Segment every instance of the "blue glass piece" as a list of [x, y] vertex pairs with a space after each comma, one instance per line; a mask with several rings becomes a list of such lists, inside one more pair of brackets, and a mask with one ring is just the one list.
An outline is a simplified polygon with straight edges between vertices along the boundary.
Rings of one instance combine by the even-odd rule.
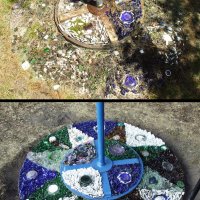
[[127, 172], [122, 172], [118, 175], [117, 179], [118, 178], [121, 183], [126, 184], [130, 183], [132, 179], [131, 174], [130, 174]]
[[49, 170], [43, 167], [38, 165], [27, 159], [26, 159], [21, 169], [20, 173], [19, 184], [19, 188], [20, 200], [24, 200], [24, 199], [28, 198], [28, 196], [34, 192], [48, 181], [54, 179], [57, 175], [57, 173], [58, 172]]
[[129, 93], [129, 90], [124, 88], [121, 88], [121, 91], [120, 91], [122, 95], [125, 95], [128, 91]]
[[152, 176], [154, 177], [150, 177], [149, 180], [149, 184], [157, 184], [158, 183], [158, 179], [157, 181], [156, 177]]
[[[141, 168], [140, 164], [124, 164], [126, 165], [113, 166], [108, 172], [108, 176], [110, 184], [112, 195], [118, 195], [126, 192], [132, 187], [138, 183], [141, 179], [141, 174], [143, 169]], [[131, 180], [131, 181], [128, 180], [132, 179]]]
[[124, 85], [128, 87], [135, 87], [137, 85], [137, 81], [136, 80], [133, 76], [129, 75], [127, 75], [125, 80]]
[[130, 11], [123, 11], [120, 16], [120, 20], [125, 24], [130, 24], [134, 22], [135, 21], [134, 16], [134, 14]]
[[[91, 137], [94, 137], [92, 138], [97, 139], [97, 133], [94, 129], [95, 126], [97, 126], [97, 122], [95, 121], [85, 121], [87, 122], [75, 123], [74, 122], [73, 127], [75, 127], [80, 130], [84, 133]], [[117, 122], [111, 121], [105, 121], [105, 135], [107, 135], [117, 126]]]

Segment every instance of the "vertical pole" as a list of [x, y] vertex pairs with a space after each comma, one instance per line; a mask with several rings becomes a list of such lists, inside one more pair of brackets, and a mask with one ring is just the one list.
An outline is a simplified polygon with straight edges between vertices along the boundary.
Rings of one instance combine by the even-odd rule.
[[98, 141], [98, 163], [96, 163], [100, 166], [104, 166], [105, 164], [105, 152], [104, 135], [104, 103], [102, 102], [98, 102], [96, 103], [97, 113], [97, 125]]

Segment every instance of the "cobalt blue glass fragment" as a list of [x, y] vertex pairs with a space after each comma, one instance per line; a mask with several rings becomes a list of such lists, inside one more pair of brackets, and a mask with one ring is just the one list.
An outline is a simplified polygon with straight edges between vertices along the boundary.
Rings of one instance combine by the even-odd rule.
[[[75, 123], [74, 122], [73, 127], [75, 127], [80, 130], [84, 133], [91, 137], [93, 137], [96, 141], [97, 137], [97, 133], [95, 129], [96, 125], [97, 127], [97, 122], [95, 121], [85, 121], [87, 122]], [[105, 135], [107, 135], [117, 126], [117, 122], [111, 121], [105, 121]]]
[[45, 168], [34, 163], [28, 159], [26, 159], [21, 169], [20, 173], [19, 184], [19, 188], [20, 200], [24, 200], [28, 198], [28, 196], [37, 190], [37, 188], [39, 188], [45, 184], [46, 182], [46, 181], [54, 179], [57, 175], [57, 173], [56, 171], [52, 171]]

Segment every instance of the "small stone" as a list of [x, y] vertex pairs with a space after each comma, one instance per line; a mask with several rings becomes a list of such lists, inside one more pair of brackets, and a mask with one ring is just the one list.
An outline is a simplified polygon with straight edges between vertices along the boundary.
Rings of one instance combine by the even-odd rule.
[[44, 7], [47, 5], [43, 3], [41, 6]]
[[165, 73], [166, 76], [170, 77], [171, 75], [171, 71], [170, 70], [166, 70]]
[[43, 38], [46, 40], [50, 37], [47, 35]]
[[141, 153], [144, 157], [148, 157], [149, 156], [149, 152], [147, 151], [142, 151]]
[[60, 87], [60, 85], [54, 85], [53, 88], [54, 90], [58, 90]]
[[142, 48], [140, 51], [141, 54], [144, 54], [144, 50]]
[[90, 35], [91, 34], [94, 32], [90, 29], [86, 31], [86, 34]]
[[170, 27], [167, 27], [168, 31], [172, 32], [170, 31], [174, 30]]
[[26, 61], [20, 66], [25, 70], [26, 70], [30, 68], [30, 63], [27, 61]]
[[116, 56], [120, 55], [119, 54], [119, 51], [115, 51], [112, 53]]
[[53, 184], [49, 186], [47, 190], [48, 190], [49, 194], [52, 194], [58, 191], [58, 186], [55, 184]]
[[36, 178], [38, 174], [37, 171], [33, 170], [29, 171], [26, 175], [26, 178], [30, 180], [32, 180]]
[[164, 169], [167, 171], [172, 171], [174, 167], [171, 163], [164, 161], [162, 163], [163, 170]]
[[87, 187], [88, 186], [93, 182], [91, 177], [87, 175], [85, 175], [81, 177], [79, 182], [81, 187]]
[[16, 4], [13, 4], [12, 8], [13, 10], [18, 9], [20, 8], [20, 4], [18, 3], [14, 3]]
[[49, 139], [49, 142], [52, 143], [56, 141], [56, 137], [55, 136], [51, 136]]
[[120, 156], [124, 154], [125, 153], [125, 149], [122, 145], [118, 144], [116, 144], [109, 147], [109, 153], [113, 155], [114, 156]]
[[136, 135], [135, 138], [137, 141], [146, 141], [147, 139], [148, 138], [144, 135]]
[[73, 60], [76, 60], [77, 58], [77, 56], [73, 54], [72, 57]]
[[118, 135], [116, 135], [111, 138], [115, 140], [120, 140], [120, 136]]
[[163, 38], [165, 41], [167, 46], [168, 45], [170, 41], [171, 43], [173, 41], [170, 35], [166, 33], [163, 34]]
[[124, 184], [127, 184], [131, 182], [132, 178], [131, 174], [130, 174], [127, 172], [121, 172], [117, 177], [120, 182]]

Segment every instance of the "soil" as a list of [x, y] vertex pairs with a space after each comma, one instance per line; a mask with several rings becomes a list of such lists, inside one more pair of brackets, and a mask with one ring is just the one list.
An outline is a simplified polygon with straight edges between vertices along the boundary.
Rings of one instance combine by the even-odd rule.
[[[142, 23], [135, 24], [134, 30], [131, 34], [131, 39], [126, 43], [118, 48], [105, 51], [91, 50], [77, 47], [66, 41], [58, 31], [54, 21], [54, 9], [55, 1], [37, 0], [32, 1], [28, 0], [20, 2], [19, 8], [13, 9], [10, 20], [10, 27], [12, 31], [12, 51], [19, 55], [21, 64], [28, 61], [31, 67], [28, 70], [32, 71], [39, 80], [47, 81], [49, 80], [53, 81], [60, 86], [58, 92], [64, 87], [72, 87], [75, 94], [79, 94], [88, 98], [126, 98], [137, 99], [162, 98], [166, 99], [173, 98], [197, 98], [200, 96], [199, 83], [199, 65], [200, 61], [199, 48], [199, 30], [197, 25], [200, 20], [199, 14], [198, 3], [194, 4], [185, 0], [180, 2], [176, 0], [164, 1], [166, 0], [145, 0], [143, 8], [144, 15]], [[137, 85], [133, 88], [126, 88], [124, 81], [127, 75], [133, 76], [137, 80]], [[173, 40], [167, 46], [163, 36], [165, 34]], [[171, 70], [171, 76], [166, 76], [166, 70]]]
[[[0, 164], [0, 199], [11, 200], [18, 200], [18, 183], [19, 171], [27, 153], [30, 149], [39, 139], [47, 134], [57, 130], [66, 125], [71, 123], [95, 119], [95, 104], [86, 102], [65, 102], [42, 102], [38, 103], [32, 102], [27, 103], [23, 102], [1, 102], [0, 107], [0, 125], [1, 133], [0, 144], [1, 148], [0, 155], [1, 159]], [[143, 129], [150, 131], [157, 136], [163, 139], [166, 143], [176, 154], [178, 156], [184, 167], [187, 184], [187, 194], [189, 194], [191, 190], [199, 179], [200, 169], [200, 144], [199, 131], [200, 103], [194, 102], [181, 103], [163, 102], [158, 103], [138, 102], [133, 102], [129, 103], [105, 103], [105, 118], [129, 123]], [[200, 195], [195, 199], [200, 199]], [[187, 195], [184, 199], [187, 200]]]

